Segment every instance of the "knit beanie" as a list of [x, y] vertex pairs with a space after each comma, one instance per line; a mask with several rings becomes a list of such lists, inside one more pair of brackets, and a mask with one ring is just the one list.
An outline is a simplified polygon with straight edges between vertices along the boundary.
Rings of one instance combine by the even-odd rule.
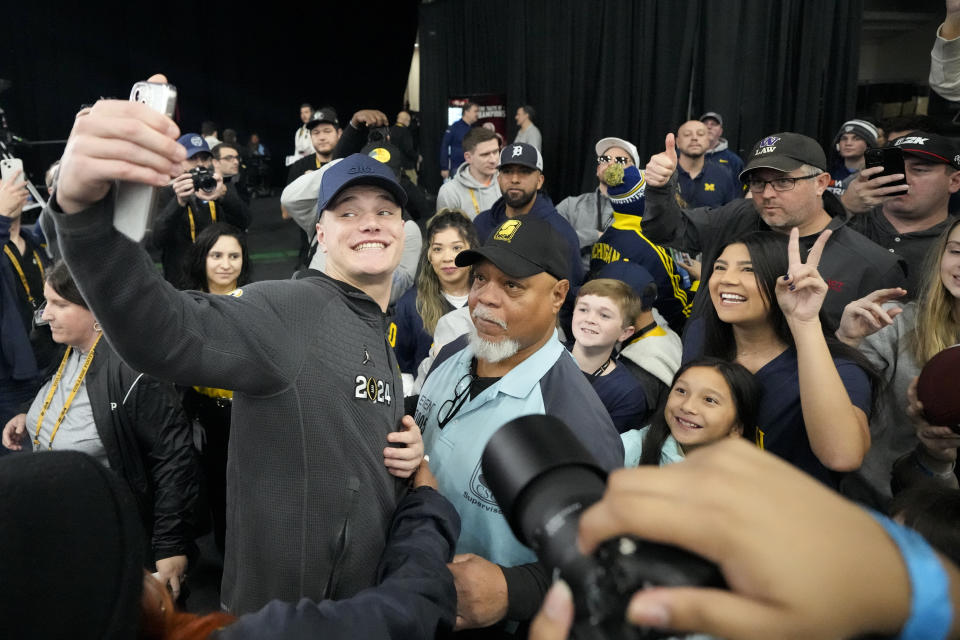
[[867, 144], [868, 147], [876, 147], [879, 133], [875, 125], [864, 120], [856, 119], [845, 122], [835, 136], [833, 144], [838, 144], [842, 136], [847, 133], [852, 133], [863, 139]]
[[617, 163], [612, 163], [604, 172], [603, 179], [608, 188], [607, 192], [614, 211], [618, 213], [642, 216], [645, 206], [645, 179], [637, 167], [633, 165], [625, 167]]
[[145, 547], [136, 504], [127, 487], [111, 471], [84, 453], [69, 451], [48, 452], [11, 454], [0, 460], [0, 540], [4, 541], [0, 561], [0, 583], [4, 590], [0, 602], [0, 628], [5, 638], [127, 639], [138, 636]]

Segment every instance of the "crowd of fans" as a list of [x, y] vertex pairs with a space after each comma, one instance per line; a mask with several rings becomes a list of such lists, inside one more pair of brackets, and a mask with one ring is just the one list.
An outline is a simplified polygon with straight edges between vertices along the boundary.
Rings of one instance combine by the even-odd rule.
[[[248, 158], [267, 155], [258, 140], [243, 148], [209, 121], [194, 134], [136, 103], [102, 101], [78, 115], [65, 155], [50, 173], [51, 200], [35, 227], [20, 224], [27, 191], [19, 171], [0, 181], [0, 303], [1, 519], [8, 531], [30, 520], [28, 539], [0, 573], [30, 583], [1, 626], [16, 633], [57, 635], [59, 620], [23, 613], [58, 568], [70, 575], [72, 556], [101, 555], [102, 592], [75, 586], [95, 637], [432, 637], [458, 631], [483, 637], [564, 638], [573, 616], [570, 591], [530, 549], [516, 538], [485, 477], [483, 447], [505, 422], [533, 413], [559, 416], [612, 481], [607, 496], [583, 517], [581, 545], [586, 551], [611, 534], [630, 532], [687, 547], [721, 566], [732, 592], [722, 603], [657, 588], [636, 596], [625, 613], [635, 623], [733, 637], [746, 633], [744, 617], [770, 637], [904, 632], [904, 637], [943, 637], [960, 624], [942, 611], [958, 570], [880, 512], [920, 531], [944, 558], [960, 559], [960, 485], [956, 465], [960, 426], [931, 419], [916, 381], [927, 363], [960, 342], [960, 148], [927, 117], [847, 120], [826, 146], [797, 132], [770, 131], [741, 157], [727, 144], [720, 112], [679, 123], [646, 158], [630, 140], [614, 136], [586, 142], [596, 159], [597, 188], [554, 204], [547, 193], [542, 152], [551, 135], [527, 103], [516, 110], [517, 138], [508, 143], [477, 123], [478, 106], [469, 102], [437, 150], [417, 149], [406, 110], [391, 125], [383, 111], [363, 108], [343, 123], [334, 109], [303, 104], [279, 208], [301, 228], [298, 271], [288, 280], [251, 283], [246, 233], [261, 182]], [[186, 589], [204, 528], [223, 555], [222, 613], [186, 614]], [[118, 178], [159, 188], [151, 232], [137, 244], [113, 229], [111, 187]], [[960, 41], [960, 8], [948, 4], [948, 18], [937, 37], [931, 78], [954, 79], [952, 43]], [[418, 185], [420, 155], [437, 152], [445, 182], [435, 197]], [[869, 149], [899, 152], [903, 169], [866, 165]], [[50, 500], [71, 504], [69, 525], [57, 522]], [[825, 615], [835, 597], [855, 597], [859, 604]], [[120, 137], [137, 152], [105, 144]], [[793, 546], [821, 549], [813, 559]]]

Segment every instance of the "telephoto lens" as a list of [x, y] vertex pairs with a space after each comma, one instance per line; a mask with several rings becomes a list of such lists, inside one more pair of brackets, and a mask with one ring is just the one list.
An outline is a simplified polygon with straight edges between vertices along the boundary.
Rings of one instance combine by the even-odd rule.
[[508, 422], [495, 433], [484, 450], [482, 463], [485, 479], [517, 538], [535, 551], [540, 561], [558, 578], [564, 579], [573, 591], [576, 614], [572, 636], [582, 639], [655, 639], [678, 635], [667, 630], [638, 628], [625, 622], [625, 608], [635, 591], [652, 586], [696, 586], [726, 588], [717, 566], [696, 555], [676, 547], [625, 536], [605, 542], [590, 557], [580, 553], [577, 546], [578, 522], [583, 511], [603, 496], [607, 475], [578, 439], [560, 419], [545, 415], [528, 415]]

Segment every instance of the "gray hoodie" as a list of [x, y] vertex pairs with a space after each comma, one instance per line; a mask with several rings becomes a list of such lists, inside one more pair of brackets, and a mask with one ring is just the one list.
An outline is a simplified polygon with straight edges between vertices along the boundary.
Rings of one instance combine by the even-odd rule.
[[446, 208], [452, 208], [459, 209], [465, 212], [472, 221], [479, 213], [488, 209], [502, 196], [496, 176], [485, 186], [475, 179], [469, 171], [469, 164], [465, 162], [458, 169], [453, 178], [442, 185], [437, 195], [437, 211]]

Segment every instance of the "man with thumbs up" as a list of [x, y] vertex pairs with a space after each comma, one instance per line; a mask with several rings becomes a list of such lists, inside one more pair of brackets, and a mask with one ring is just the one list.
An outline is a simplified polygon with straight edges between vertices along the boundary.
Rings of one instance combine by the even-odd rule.
[[[830, 288], [823, 309], [829, 321], [837, 325], [846, 304], [877, 289], [904, 286], [906, 269], [903, 261], [847, 226], [845, 210], [836, 197], [826, 189], [830, 181], [824, 151], [816, 141], [798, 133], [782, 132], [766, 136], [754, 145], [738, 178], [747, 185], [752, 199], [739, 198], [717, 208], [681, 209], [675, 199], [678, 160], [673, 133], [666, 135], [664, 151], [652, 156], [646, 166], [647, 200], [643, 220], [644, 234], [654, 242], [694, 254], [703, 253], [703, 280], [708, 280], [720, 249], [730, 242], [757, 230], [773, 230], [787, 235], [794, 226], [800, 229], [802, 252], [807, 253], [822, 230], [831, 229], [833, 233], [823, 252], [820, 271]], [[698, 316], [707, 297], [697, 295], [692, 316]]]

